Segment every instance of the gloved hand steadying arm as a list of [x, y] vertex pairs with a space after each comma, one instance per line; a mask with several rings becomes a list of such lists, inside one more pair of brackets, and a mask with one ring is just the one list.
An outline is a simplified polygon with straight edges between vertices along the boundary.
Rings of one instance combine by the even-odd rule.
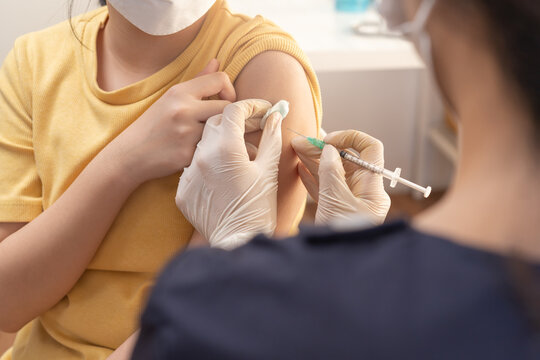
[[268, 102], [260, 100], [247, 100], [227, 105], [222, 115], [214, 116], [207, 121], [201, 140], [198, 145], [191, 164], [181, 176], [176, 197], [176, 204], [190, 223], [210, 242], [211, 246], [229, 249], [242, 245], [259, 232], [271, 236], [275, 230], [277, 213], [278, 168], [282, 145], [281, 130], [282, 116], [276, 112], [267, 119], [255, 160], [250, 162], [244, 139], [245, 129], [257, 128], [256, 125], [271, 106]]
[[316, 224], [328, 224], [337, 220], [353, 219], [363, 215], [373, 224], [379, 224], [383, 222], [390, 207], [390, 199], [384, 188], [382, 176], [376, 174], [353, 163], [342, 160], [337, 149], [354, 149], [362, 159], [378, 166], [384, 166], [383, 146], [380, 141], [364, 133], [352, 130], [329, 133], [324, 139], [327, 144], [322, 151], [301, 137], [293, 139], [292, 144], [301, 161], [299, 165], [299, 174], [309, 193], [318, 204], [315, 221]]

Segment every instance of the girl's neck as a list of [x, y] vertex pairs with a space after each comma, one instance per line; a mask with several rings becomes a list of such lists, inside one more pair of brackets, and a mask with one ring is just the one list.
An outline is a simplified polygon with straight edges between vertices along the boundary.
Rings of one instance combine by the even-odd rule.
[[163, 36], [155, 36], [144, 33], [132, 24], [109, 4], [109, 18], [104, 28], [98, 36], [97, 46], [98, 58], [98, 81], [101, 87], [110, 91], [141, 80], [155, 73], [170, 63], [180, 55], [196, 37], [203, 25], [206, 15], [187, 28], [174, 34]]

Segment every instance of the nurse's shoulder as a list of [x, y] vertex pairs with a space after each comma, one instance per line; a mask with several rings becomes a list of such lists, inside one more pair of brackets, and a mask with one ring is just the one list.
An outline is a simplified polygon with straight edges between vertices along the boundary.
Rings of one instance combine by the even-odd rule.
[[[197, 354], [204, 358], [212, 358], [227, 350], [230, 344], [245, 344], [234, 349], [235, 355], [241, 357], [254, 348], [259, 350], [258, 358], [290, 358], [299, 351], [308, 358], [351, 358], [387, 354], [386, 358], [429, 358], [442, 353], [453, 359], [473, 350], [481, 358], [503, 359], [511, 354], [519, 359], [530, 348], [522, 336], [528, 329], [519, 304], [515, 301], [503, 258], [493, 254], [457, 245], [450, 241], [418, 232], [403, 221], [364, 230], [337, 233], [324, 228], [312, 228], [293, 238], [278, 241], [259, 236], [248, 244], [232, 251], [199, 249], [182, 254], [170, 263], [158, 281], [142, 318], [142, 331], [139, 349], [143, 355], [146, 347], [166, 339], [169, 334], [177, 334], [177, 338], [166, 346], [176, 355]], [[147, 333], [152, 328], [156, 333]]]

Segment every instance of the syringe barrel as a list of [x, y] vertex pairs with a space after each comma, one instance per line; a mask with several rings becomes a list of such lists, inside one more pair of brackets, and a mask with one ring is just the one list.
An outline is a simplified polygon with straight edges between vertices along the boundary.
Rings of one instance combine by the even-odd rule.
[[345, 159], [365, 168], [373, 172], [379, 174], [381, 174], [386, 170], [384, 169], [369, 163], [350, 154], [343, 150], [340, 151], [340, 156]]
[[424, 197], [428, 197], [431, 192], [431, 188], [425, 188], [410, 181], [398, 176], [399, 173], [392, 172], [386, 169], [376, 166], [354, 156], [350, 154], [343, 150], [340, 151], [340, 156], [345, 159], [365, 168], [369, 169], [375, 173], [379, 174], [386, 178], [400, 183], [413, 189], [423, 193]]
[[383, 177], [384, 177], [388, 179], [393, 180], [394, 178], [394, 173], [386, 169], [384, 169], [382, 173]]

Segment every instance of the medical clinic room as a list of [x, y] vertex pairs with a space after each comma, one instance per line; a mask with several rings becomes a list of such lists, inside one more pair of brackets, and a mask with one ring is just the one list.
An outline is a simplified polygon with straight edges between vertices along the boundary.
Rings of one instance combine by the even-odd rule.
[[0, 9], [0, 360], [540, 360], [540, 0], [1, 0]]

